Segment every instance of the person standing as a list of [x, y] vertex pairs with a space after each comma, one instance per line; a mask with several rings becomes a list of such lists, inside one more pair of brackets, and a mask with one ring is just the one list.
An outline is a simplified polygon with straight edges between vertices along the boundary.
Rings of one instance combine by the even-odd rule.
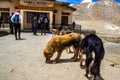
[[33, 21], [32, 25], [33, 29], [32, 27], [33, 31], [32, 29], [33, 32], [33, 35], [37, 35], [37, 17], [35, 16], [34, 15], [33, 19], [32, 23]]
[[39, 16], [38, 19], [38, 29], [41, 30], [41, 16]]
[[2, 17], [0, 15], [0, 29], [1, 27], [2, 21]]
[[[16, 10], [12, 17], [11, 16], [11, 20], [14, 25], [15, 35], [15, 39], [17, 40], [21, 40], [21, 28], [22, 16], [20, 15], [20, 11], [21, 10], [17, 9]], [[18, 36], [17, 34], [18, 32]]]
[[44, 20], [45, 28], [46, 26], [46, 31], [49, 32], [49, 29], [48, 24], [49, 20], [48, 20], [47, 16], [45, 16]]
[[4, 17], [2, 17], [2, 25], [4, 29]]
[[41, 35], [43, 35], [43, 32], [45, 36], [46, 34], [46, 30], [45, 21], [45, 17], [42, 17], [41, 20]]
[[75, 22], [73, 21], [72, 25], [72, 29], [75, 30]]
[[3, 27], [4, 29], [4, 19], [1, 15], [0, 20], [0, 28]]
[[10, 17], [10, 33], [13, 34], [14, 34], [13, 23], [12, 24], [11, 18], [14, 13], [12, 13], [12, 15]]

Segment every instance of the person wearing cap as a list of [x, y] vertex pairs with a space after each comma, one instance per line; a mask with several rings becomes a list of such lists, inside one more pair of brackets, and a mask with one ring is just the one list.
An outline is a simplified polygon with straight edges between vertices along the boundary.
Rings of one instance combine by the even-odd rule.
[[[20, 10], [18, 9], [16, 9], [15, 12], [11, 18], [11, 20], [14, 25], [15, 35], [15, 39], [17, 40], [21, 40], [21, 34], [20, 36], [21, 32], [21, 28], [20, 25], [22, 21], [22, 16], [20, 14]], [[15, 18], [15, 17], [18, 16], [18, 19], [16, 23]], [[18, 36], [17, 34], [18, 32]]]

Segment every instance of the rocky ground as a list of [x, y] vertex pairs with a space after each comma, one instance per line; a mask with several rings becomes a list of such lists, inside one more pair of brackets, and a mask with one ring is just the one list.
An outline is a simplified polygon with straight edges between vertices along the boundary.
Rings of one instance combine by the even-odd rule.
[[[43, 50], [45, 47], [48, 41], [51, 37], [51, 34], [47, 34], [46, 36], [41, 36], [39, 32], [38, 35], [39, 36], [33, 36], [32, 33], [23, 33], [22, 31], [22, 38], [25, 40], [17, 40], [17, 42], [14, 38], [14, 35], [8, 35], [1, 37], [0, 38], [0, 80], [86, 80], [85, 76], [84, 78], [84, 73], [85, 73], [84, 69], [81, 69], [79, 65], [79, 61], [75, 62], [71, 62], [73, 61], [70, 59], [73, 55], [72, 53], [70, 54], [68, 54], [65, 50], [63, 53], [61, 57], [60, 63], [56, 64], [47, 64], [45, 63], [45, 59], [43, 54]], [[105, 48], [105, 56], [102, 62], [101, 67], [101, 75], [104, 79], [105, 80], [117, 80], [119, 79], [120, 69], [120, 43], [117, 43], [109, 42], [103, 39]], [[107, 29], [104, 29], [104, 26], [100, 27], [96, 26], [99, 24], [95, 23], [86, 21], [87, 22], [77, 22], [83, 26], [82, 28], [86, 29], [90, 28], [91, 29], [96, 29], [97, 31], [97, 33], [99, 33], [103, 35], [112, 36], [119, 36], [118, 32], [116, 31], [112, 33]], [[54, 60], [56, 56], [56, 53], [52, 58], [52, 60]], [[93, 27], [93, 24], [97, 24], [95, 25]], [[91, 80], [90, 78], [87, 80]], [[103, 29], [104, 31], [104, 32], [102, 31]], [[99, 23], [101, 23], [100, 21]], [[103, 22], [102, 24], [104, 24]], [[110, 32], [107, 32], [108, 31]], [[109, 35], [110, 34], [112, 35]]]
[[120, 58], [119, 60], [120, 56], [120, 49], [119, 51], [120, 45], [120, 26], [118, 26], [114, 24], [107, 22], [106, 22], [102, 20], [96, 21], [98, 20], [94, 21], [96, 20], [91, 21], [93, 20], [89, 20], [79, 21], [77, 20], [75, 21], [77, 25], [81, 25], [81, 27], [82, 25], [81, 30], [95, 30], [97, 35], [102, 38], [103, 41], [105, 46], [106, 52], [107, 53], [108, 53], [106, 58], [107, 60], [112, 62], [116, 64], [116, 65], [120, 67], [120, 65], [117, 64], [120, 64]]

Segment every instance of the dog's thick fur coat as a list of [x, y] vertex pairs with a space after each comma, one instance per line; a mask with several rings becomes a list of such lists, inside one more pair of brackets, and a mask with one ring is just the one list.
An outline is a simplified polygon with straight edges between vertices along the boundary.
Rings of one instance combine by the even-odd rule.
[[[80, 51], [86, 54], [86, 59], [85, 63], [86, 67], [86, 72], [85, 76], [88, 76], [89, 72], [90, 71], [93, 76], [93, 80], [96, 80], [96, 76], [99, 76], [100, 74], [100, 69], [101, 61], [103, 58], [105, 53], [103, 43], [101, 39], [96, 35], [95, 34], [92, 34], [88, 35], [82, 40], [80, 48]], [[80, 59], [81, 59], [80, 62], [81, 67], [82, 65], [82, 53]], [[90, 65], [90, 64], [93, 60], [93, 64], [91, 68]], [[96, 53], [95, 54], [94, 60], [93, 57], [93, 53], [92, 52]]]
[[56, 62], [58, 62], [60, 57], [63, 50], [70, 47], [71, 46], [73, 46], [74, 52], [73, 60], [76, 60], [78, 56], [79, 51], [80, 41], [82, 40], [82, 36], [80, 34], [76, 33], [69, 33], [71, 34], [60, 35], [56, 37], [51, 38], [51, 39], [48, 43], [45, 49], [44, 50], [44, 55], [46, 59], [46, 61], [47, 63], [56, 51], [58, 53], [56, 58], [55, 61]]

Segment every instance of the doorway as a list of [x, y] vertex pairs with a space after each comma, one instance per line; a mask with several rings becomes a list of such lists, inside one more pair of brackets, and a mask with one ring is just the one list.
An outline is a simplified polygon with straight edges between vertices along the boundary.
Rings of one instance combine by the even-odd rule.
[[[34, 16], [38, 17], [37, 18], [38, 20], [39, 16], [46, 16], [48, 19], [49, 22], [50, 18], [50, 14], [49, 13], [41, 12], [30, 12], [26, 11], [25, 10], [24, 15], [23, 21], [24, 29], [32, 29], [32, 21]], [[48, 23], [48, 28], [50, 25], [48, 21]]]
[[68, 16], [62, 16], [61, 23], [63, 25], [68, 25]]

